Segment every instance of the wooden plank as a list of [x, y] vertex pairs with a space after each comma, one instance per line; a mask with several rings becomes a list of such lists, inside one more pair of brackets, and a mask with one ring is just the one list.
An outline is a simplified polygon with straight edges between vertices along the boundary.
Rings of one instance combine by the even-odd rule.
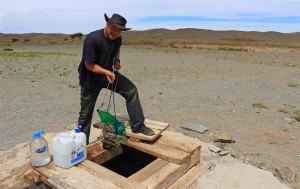
[[165, 127], [160, 125], [156, 125], [151, 123], [146, 123], [145, 121], [145, 125], [150, 128], [153, 129], [154, 129], [162, 131], [166, 130], [168, 127]]
[[132, 137], [137, 138], [143, 140], [149, 141], [153, 141], [154, 140], [160, 136], [162, 131], [166, 129], [166, 127], [158, 125], [155, 125], [151, 123], [145, 123], [146, 126], [151, 128], [154, 132], [155, 134], [151, 136], [149, 136], [139, 133], [133, 133], [131, 129], [130, 121], [127, 121], [124, 123], [125, 127], [125, 131], [124, 135], [129, 136], [127, 137]]
[[[123, 122], [125, 127], [125, 131], [124, 135], [131, 137], [138, 138], [142, 140], [151, 141], [155, 140], [161, 133], [162, 131], [166, 130], [169, 126], [171, 124], [167, 123], [158, 121], [147, 119], [145, 119], [145, 122], [144, 122], [146, 126], [151, 128], [154, 132], [156, 134], [152, 136], [148, 136], [140, 133], [133, 133], [131, 130], [130, 120], [129, 120], [128, 116], [118, 115], [117, 118], [119, 121]], [[98, 122], [94, 124], [93, 123], [93, 127], [102, 129], [106, 126], [101, 122]]]
[[118, 189], [122, 188], [118, 186], [113, 183], [109, 180], [103, 179], [93, 175], [89, 172], [88, 171], [77, 166], [74, 166], [68, 169], [64, 169], [57, 166], [56, 167], [52, 161], [48, 165], [40, 167], [35, 167], [34, 165], [34, 169], [43, 175], [54, 181], [65, 188], [70, 188], [79, 189], [86, 188], [93, 189], [97, 189], [104, 188], [102, 189], [111, 188]]
[[132, 128], [125, 128], [125, 132], [124, 134], [129, 137], [132, 137], [137, 138], [142, 140], [151, 141], [155, 140], [158, 136], [159, 137], [162, 131], [154, 129], [153, 130], [155, 134], [156, 135], [149, 136], [139, 133], [133, 133], [131, 129]]
[[[169, 126], [170, 125], [169, 123], [165, 123], [152, 120], [145, 120], [144, 123], [146, 126], [152, 129], [160, 130], [162, 131], [166, 130]], [[124, 126], [127, 128], [131, 128], [131, 125], [129, 120], [124, 122]]]
[[128, 139], [133, 142], [140, 142], [141, 140], [137, 138], [131, 137]]
[[147, 123], [157, 125], [162, 126], [166, 128], [170, 126], [170, 123], [157, 121], [155, 120], [145, 119], [144, 123]]
[[195, 141], [196, 140], [192, 140], [193, 138], [186, 136], [182, 134], [168, 131], [166, 131], [161, 134], [162, 136], [158, 138], [156, 142], [161, 143], [168, 146], [169, 148], [173, 148], [181, 150], [186, 152], [190, 154], [193, 154], [195, 151], [200, 150], [201, 146], [201, 144], [200, 143]]
[[[131, 126], [126, 122], [124, 123], [125, 127], [125, 131], [124, 135], [131, 137], [138, 138], [142, 140], [151, 141], [155, 140], [159, 135], [160, 137], [161, 132], [167, 128], [167, 127], [162, 126], [158, 125], [151, 124], [145, 123], [146, 126], [152, 128], [155, 134], [156, 135], [149, 136], [139, 133], [133, 133], [131, 129]], [[93, 127], [101, 129], [106, 126], [101, 122], [96, 122], [98, 123], [93, 124]]]
[[192, 156], [188, 161], [181, 165], [175, 164], [171, 162], [168, 163], [163, 167], [155, 173], [140, 183], [143, 185], [148, 186], [149, 189], [162, 189], [166, 188], [176, 181], [178, 179], [188, 170], [193, 166], [200, 161], [200, 151], [196, 151]]
[[176, 141], [185, 141], [186, 143], [193, 144], [193, 145], [200, 144], [201, 146], [201, 142], [198, 139], [188, 136], [185, 135], [177, 132], [167, 131], [165, 131], [160, 134], [166, 137], [176, 139]]
[[32, 184], [38, 181], [39, 179], [40, 181], [40, 174], [36, 171], [32, 169], [28, 170], [24, 175], [24, 179], [27, 184]]
[[97, 156], [105, 151], [106, 151], [106, 150], [102, 148], [102, 144], [101, 142], [97, 142], [92, 144], [87, 145], [87, 159], [89, 159], [93, 158]]
[[169, 185], [168, 189], [181, 189], [188, 188], [195, 180], [201, 176], [203, 172], [209, 169], [212, 165], [213, 164], [209, 162], [205, 163], [202, 162], [197, 165], [194, 166], [187, 172], [176, 181], [170, 186]]
[[131, 147], [132, 147], [144, 152], [160, 158], [164, 160], [170, 161], [177, 164], [181, 164], [185, 162], [190, 158], [190, 154], [187, 153], [181, 150], [176, 149], [172, 149], [167, 146], [160, 143], [154, 142], [140, 142], [138, 143], [128, 140], [128, 146]]
[[121, 188], [128, 189], [133, 189], [131, 188], [138, 189], [146, 189], [148, 188], [134, 181], [128, 179], [106, 168], [91, 161], [87, 160], [84, 161], [77, 165], [78, 166], [85, 169], [94, 175], [100, 178], [105, 180], [109, 180], [113, 183]]
[[53, 189], [66, 189], [64, 187], [60, 185], [56, 182], [43, 175], [40, 175], [41, 180], [44, 181], [48, 182], [51, 186], [52, 184]]
[[168, 161], [157, 158], [156, 160], [152, 162], [148, 165], [139, 171], [127, 178], [130, 180], [135, 181], [139, 183], [141, 182], [156, 172], [168, 163]]

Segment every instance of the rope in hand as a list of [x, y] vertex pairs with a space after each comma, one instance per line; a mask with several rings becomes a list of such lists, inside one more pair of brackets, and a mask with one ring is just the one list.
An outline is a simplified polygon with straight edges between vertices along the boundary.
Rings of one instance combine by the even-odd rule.
[[[117, 77], [115, 82], [111, 84], [111, 92], [107, 109], [107, 111], [108, 113], [111, 105], [111, 97], [113, 97], [114, 114], [115, 120], [116, 118], [116, 113], [115, 102], [114, 93], [116, 89], [118, 81], [118, 73], [117, 73]], [[109, 88], [109, 84], [108, 82], [103, 100], [98, 110], [96, 111], [100, 112], [102, 109], [105, 103], [106, 95], [107, 97], [107, 92]], [[117, 142], [117, 131], [121, 124], [117, 124], [116, 126], [110, 128], [114, 131], [115, 138], [114, 142], [118, 143]], [[97, 137], [98, 138], [94, 141], [90, 143], [93, 143], [102, 139], [104, 139], [103, 134], [104, 136], [103, 132], [104, 128], [103, 127], [101, 134]], [[113, 69], [112, 73], [118, 72], [114, 67], [111, 68]], [[107, 126], [111, 126], [112, 125], [104, 124]], [[114, 83], [116, 83], [115, 85], [114, 87]]]

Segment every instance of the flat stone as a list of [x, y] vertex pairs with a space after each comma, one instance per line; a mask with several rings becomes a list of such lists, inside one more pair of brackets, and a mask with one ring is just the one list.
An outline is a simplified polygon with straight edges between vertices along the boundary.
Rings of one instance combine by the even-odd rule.
[[217, 153], [221, 152], [221, 149], [218, 147], [212, 144], [211, 144], [209, 145], [208, 146], [209, 150], [214, 152]]
[[284, 181], [291, 182], [294, 180], [296, 175], [295, 171], [291, 170], [288, 166], [286, 166], [282, 168], [276, 168], [275, 171], [280, 178]]
[[213, 145], [217, 146], [219, 148], [224, 149], [224, 145], [226, 144], [219, 142], [213, 142]]
[[234, 143], [235, 141], [228, 135], [230, 134], [224, 133], [220, 134], [222, 135], [217, 135], [214, 137], [214, 141], [216, 142], [227, 143]]
[[209, 131], [207, 130], [209, 129], [200, 124], [192, 123], [186, 123], [188, 124], [184, 124], [181, 128], [192, 131], [200, 133], [204, 133], [205, 131]]
[[218, 153], [220, 154], [218, 155], [223, 156], [227, 155], [231, 152], [224, 150]]

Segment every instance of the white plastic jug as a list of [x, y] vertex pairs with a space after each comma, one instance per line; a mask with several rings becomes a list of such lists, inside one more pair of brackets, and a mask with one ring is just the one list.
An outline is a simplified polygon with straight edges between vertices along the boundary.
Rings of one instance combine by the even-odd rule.
[[69, 135], [69, 133], [61, 133], [52, 139], [53, 151], [53, 160], [56, 165], [66, 169], [71, 167], [76, 164], [86, 159], [87, 155], [86, 146], [86, 137], [84, 133], [80, 132], [80, 127], [79, 130], [72, 131]]

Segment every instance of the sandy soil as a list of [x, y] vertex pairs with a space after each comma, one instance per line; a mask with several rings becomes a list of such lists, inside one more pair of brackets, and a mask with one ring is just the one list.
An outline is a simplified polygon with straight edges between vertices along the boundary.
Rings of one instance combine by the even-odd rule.
[[[121, 52], [122, 62], [121, 72], [130, 78], [137, 85], [145, 114], [147, 118], [171, 123], [171, 129], [199, 139], [208, 143], [213, 142], [214, 136], [223, 133], [228, 133], [236, 142], [223, 147], [240, 158], [247, 158], [249, 163], [275, 174], [275, 167], [288, 166], [299, 174], [300, 170], [300, 123], [293, 119], [294, 112], [300, 110], [299, 91], [300, 77], [300, 51], [291, 50], [279, 51], [275, 49], [266, 51], [250, 52], [237, 52], [202, 49], [186, 49], [124, 46]], [[1, 118], [0, 124], [1, 156], [18, 144], [29, 141], [34, 131], [44, 129], [46, 133], [62, 131], [66, 126], [77, 122], [79, 107], [79, 92], [77, 67], [81, 57], [81, 45], [16, 45], [11, 47], [14, 51], [21, 53], [8, 57], [0, 56], [0, 104]], [[184, 130], [180, 127], [187, 123], [201, 124], [210, 130], [202, 134]], [[116, 96], [117, 113], [126, 114], [126, 108], [123, 100], [120, 96]], [[36, 56], [20, 57], [30, 52], [41, 52]], [[104, 90], [99, 97], [97, 108], [103, 100], [108, 101], [108, 98], [103, 99]], [[253, 107], [253, 103], [261, 103], [268, 108], [259, 108]], [[93, 122], [99, 121], [98, 116], [95, 111]], [[299, 185], [299, 177], [296, 182], [293, 186]], [[48, 52], [60, 52], [65, 54], [57, 54]]]

